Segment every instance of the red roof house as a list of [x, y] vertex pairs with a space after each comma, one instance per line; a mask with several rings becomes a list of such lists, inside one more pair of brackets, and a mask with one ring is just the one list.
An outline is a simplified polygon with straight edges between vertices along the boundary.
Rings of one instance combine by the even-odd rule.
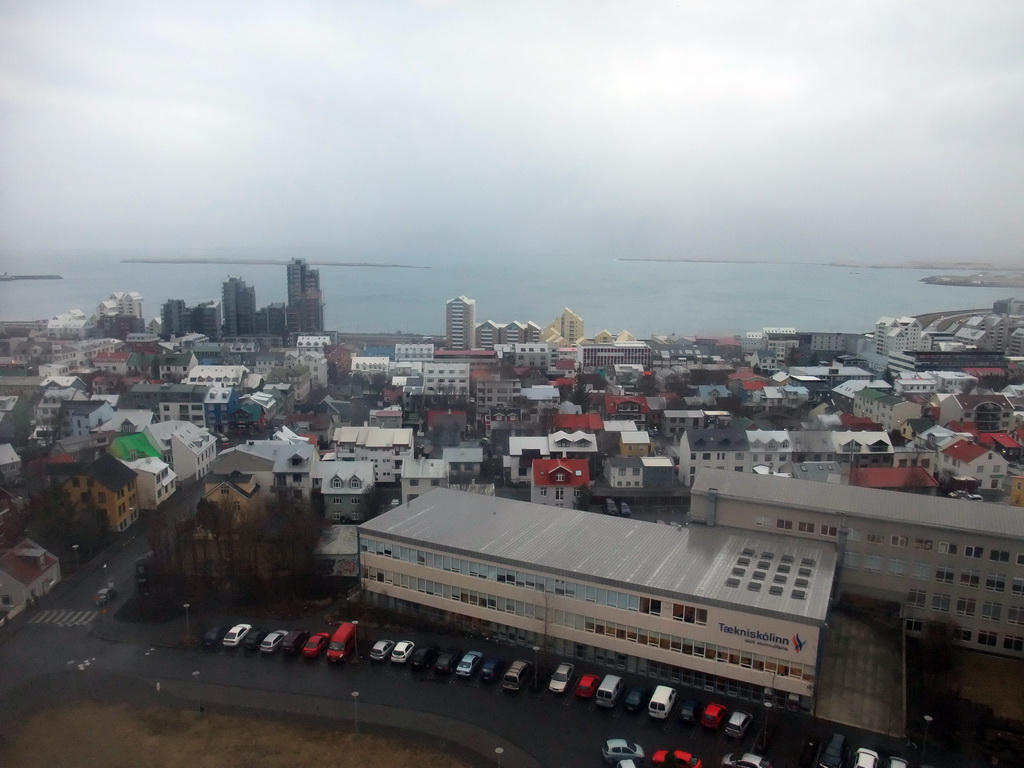
[[582, 488], [590, 483], [588, 463], [586, 459], [534, 459], [532, 463], [531, 484], [531, 502], [572, 509], [580, 496]]

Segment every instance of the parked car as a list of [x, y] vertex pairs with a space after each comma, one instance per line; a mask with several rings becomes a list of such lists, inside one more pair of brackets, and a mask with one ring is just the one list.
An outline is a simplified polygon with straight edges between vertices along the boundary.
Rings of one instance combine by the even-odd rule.
[[879, 768], [880, 760], [879, 754], [876, 751], [865, 748], [860, 748], [855, 752], [852, 767], [853, 768]]
[[108, 605], [118, 598], [118, 593], [116, 588], [112, 587], [104, 587], [97, 591], [94, 597], [94, 604], [98, 607], [102, 607]]
[[499, 657], [489, 657], [484, 659], [481, 665], [480, 680], [487, 682], [495, 682], [501, 678], [506, 665], [505, 660]]
[[637, 712], [646, 709], [648, 703], [651, 695], [651, 690], [643, 686], [632, 686], [627, 690], [623, 700], [623, 705], [626, 710], [632, 712]]
[[730, 714], [724, 729], [726, 736], [738, 739], [743, 737], [749, 728], [753, 720], [752, 714], [739, 710], [735, 710]]
[[287, 654], [294, 654], [299, 653], [310, 636], [310, 632], [306, 630], [292, 630], [285, 638], [282, 643], [282, 651]]
[[956, 490], [949, 493], [948, 496], [956, 499], [978, 501], [982, 501], [983, 497], [979, 494], [964, 490]]
[[822, 744], [818, 758], [818, 764], [819, 768], [843, 768], [847, 761], [848, 748], [846, 739], [842, 734], [834, 733]]
[[260, 645], [260, 652], [270, 654], [274, 653], [280, 649], [286, 636], [289, 634], [289, 630], [276, 630], [267, 634], [263, 639]]
[[393, 641], [384, 639], [377, 641], [372, 648], [370, 652], [370, 660], [377, 661], [383, 662], [388, 660], [395, 646]]
[[263, 640], [267, 636], [267, 631], [262, 629], [253, 628], [246, 636], [243, 642], [244, 651], [258, 651]]
[[797, 768], [814, 768], [820, 745], [820, 739], [813, 735], [808, 735], [804, 740], [803, 746], [797, 762]]
[[620, 502], [620, 515], [624, 517], [631, 517], [631, 510], [628, 503], [624, 500]]
[[723, 723], [727, 714], [727, 710], [725, 706], [717, 703], [711, 703], [705, 709], [700, 718], [700, 724], [704, 727], [711, 729], [718, 729]]
[[570, 663], [564, 662], [559, 664], [552, 676], [548, 687], [551, 692], [558, 694], [564, 693], [568, 688], [572, 680], [574, 673], [574, 665]]
[[434, 670], [436, 674], [452, 674], [464, 655], [464, 651], [456, 647], [452, 647], [446, 649], [439, 654], [434, 664]]
[[533, 673], [533, 664], [526, 660], [516, 660], [509, 667], [502, 678], [502, 688], [507, 691], [514, 692], [524, 688], [531, 680]]
[[206, 647], [211, 647], [220, 646], [228, 630], [228, 627], [216, 626], [208, 629], [203, 636], [202, 641], [202, 645]]
[[889, 756], [887, 764], [887, 768], [909, 768], [909, 762], [904, 758], [896, 756]]
[[722, 766], [729, 768], [772, 768], [772, 763], [765, 758], [754, 753], [732, 753], [725, 755], [722, 759]]
[[680, 707], [680, 712], [679, 717], [683, 722], [692, 724], [698, 722], [702, 713], [702, 707], [699, 701], [691, 698], [683, 701]]
[[642, 760], [645, 754], [643, 748], [638, 744], [629, 742], [621, 738], [611, 738], [606, 741], [602, 749], [602, 753], [604, 760], [608, 763], [616, 763], [622, 760]]
[[312, 659], [319, 657], [321, 653], [325, 650], [330, 641], [330, 634], [325, 632], [312, 634], [303, 646], [301, 652], [304, 657]]
[[418, 647], [413, 653], [409, 661], [410, 667], [414, 670], [422, 670], [427, 669], [435, 663], [440, 653], [440, 648], [436, 643]]
[[600, 683], [600, 676], [593, 674], [586, 674], [581, 676], [575, 688], [574, 693], [576, 697], [584, 699], [590, 699], [594, 697]]
[[408, 662], [415, 650], [415, 643], [408, 641], [399, 641], [395, 646], [391, 654], [391, 662], [399, 664], [404, 664]]
[[222, 644], [226, 647], [236, 647], [241, 644], [247, 635], [252, 630], [252, 626], [248, 624], [237, 624], [230, 629], [224, 637]]
[[610, 498], [606, 498], [606, 514], [613, 516], [618, 516], [618, 509], [614, 500]]
[[652, 765], [668, 766], [670, 768], [704, 768], [701, 759], [690, 753], [680, 750], [658, 750], [652, 756], [651, 761]]
[[469, 678], [473, 676], [479, 667], [483, 658], [483, 653], [476, 651], [469, 651], [463, 655], [457, 666], [455, 671], [457, 676]]

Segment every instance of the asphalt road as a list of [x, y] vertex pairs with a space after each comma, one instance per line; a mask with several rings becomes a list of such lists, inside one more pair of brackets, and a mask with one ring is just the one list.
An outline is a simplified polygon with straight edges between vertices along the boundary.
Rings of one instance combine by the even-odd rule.
[[[642, 713], [629, 713], [620, 707], [608, 711], [570, 694], [558, 696], [541, 688], [510, 694], [481, 680], [416, 673], [404, 666], [362, 660], [356, 664], [333, 665], [324, 658], [309, 660], [278, 654], [271, 656], [234, 649], [178, 649], [105, 641], [92, 634], [90, 626], [64, 626], [39, 622], [25, 624], [0, 650], [0, 694], [9, 704], [19, 688], [42, 677], [70, 696], [91, 678], [109, 675], [141, 679], [154, 686], [157, 680], [188, 685], [188, 698], [212, 700], [214, 689], [233, 691], [236, 702], [258, 709], [281, 709], [275, 705], [288, 696], [306, 697], [314, 710], [337, 720], [339, 727], [352, 727], [355, 714], [351, 692], [358, 691], [358, 707], [396, 707], [415, 719], [429, 713], [472, 724], [487, 733], [475, 746], [479, 755], [492, 756], [494, 746], [509, 742], [530, 754], [540, 765], [570, 768], [601, 765], [600, 747], [607, 738], [620, 737], [640, 743], [649, 756], [656, 749], [684, 749], [700, 756], [708, 766], [717, 765], [724, 752], [750, 749], [755, 729], [763, 724], [764, 710], [758, 711], [752, 731], [738, 744], [717, 733], [681, 723], [675, 715], [659, 722]], [[769, 753], [777, 766], [793, 766], [807, 731], [826, 732], [829, 727], [804, 716], [775, 710], [770, 714], [779, 731]], [[532, 657], [532, 651], [505, 647], [497, 649], [466, 641], [459, 644], [464, 648], [480, 647], [487, 653], [495, 652], [509, 660]], [[855, 736], [854, 744], [886, 748], [879, 736]], [[359, 653], [365, 658], [376, 633], [362, 636]], [[577, 673], [606, 671], [577, 664]], [[458, 734], [439, 733], [437, 737], [458, 740]], [[506, 753], [504, 766], [516, 766]], [[734, 702], [714, 696], [731, 708]], [[102, 584], [100, 572], [91, 586]], [[413, 640], [445, 639], [409, 636]]]

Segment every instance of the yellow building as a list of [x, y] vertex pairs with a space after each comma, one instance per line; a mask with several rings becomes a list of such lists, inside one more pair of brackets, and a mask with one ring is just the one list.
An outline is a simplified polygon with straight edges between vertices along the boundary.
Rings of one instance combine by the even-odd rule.
[[259, 495], [260, 487], [254, 475], [235, 471], [228, 475], [208, 475], [204, 482], [204, 492], [203, 499], [208, 502], [216, 504], [235, 513], [233, 516], [236, 520], [248, 516], [263, 506]]
[[63, 482], [63, 488], [77, 508], [91, 506], [103, 511], [109, 529], [118, 532], [124, 531], [139, 518], [136, 475], [132, 470], [111, 455], [107, 454], [92, 462], [83, 466]]
[[1011, 477], [1011, 485], [1009, 503], [1012, 505], [1024, 507], [1024, 476], [1019, 475]]

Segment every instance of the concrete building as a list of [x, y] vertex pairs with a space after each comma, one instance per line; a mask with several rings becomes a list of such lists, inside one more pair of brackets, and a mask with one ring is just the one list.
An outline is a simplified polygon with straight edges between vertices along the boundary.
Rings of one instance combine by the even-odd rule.
[[338, 461], [319, 461], [313, 469], [313, 491], [321, 493], [325, 519], [331, 522], [361, 522], [366, 516], [366, 496], [375, 486], [374, 467], [371, 461]]
[[433, 360], [434, 352], [434, 343], [396, 343], [395, 348], [395, 362], [423, 362]]
[[468, 396], [470, 392], [470, 380], [471, 362], [437, 361], [423, 363], [423, 394], [428, 395], [443, 394], [461, 396]]
[[888, 356], [894, 353], [904, 352], [910, 350], [930, 350], [932, 345], [930, 337], [924, 333], [924, 330], [915, 317], [902, 317], [898, 318], [883, 316], [876, 321], [874, 338], [876, 355]]
[[256, 333], [256, 312], [257, 308], [255, 288], [246, 285], [245, 281], [237, 277], [230, 277], [222, 285], [223, 336], [230, 338], [246, 335], [252, 335]]
[[602, 664], [636, 674], [756, 701], [769, 697], [776, 705], [811, 710], [836, 564], [835, 543], [711, 526], [668, 526], [439, 488], [360, 526], [359, 535], [363, 586], [370, 598], [392, 609], [412, 611], [471, 631], [494, 633], [526, 647], [536, 644], [557, 656]]
[[404, 462], [414, 457], [414, 443], [413, 430], [406, 428], [395, 429], [372, 427], [343, 426], [335, 430], [332, 441], [334, 445], [337, 459], [344, 461], [371, 461], [375, 468], [375, 483], [392, 483], [401, 481]]
[[542, 340], [555, 345], [573, 345], [586, 338], [584, 320], [570, 308], [566, 307], [560, 316], [556, 318], [542, 330]]
[[445, 318], [446, 337], [448, 348], [454, 350], [466, 350], [473, 348], [474, 335], [476, 324], [476, 301], [465, 296], [460, 296], [446, 301]]
[[318, 270], [311, 269], [304, 259], [291, 259], [287, 265], [287, 296], [286, 321], [288, 332], [293, 334], [324, 331], [324, 304]]
[[906, 632], [918, 636], [930, 622], [952, 627], [954, 643], [965, 648], [1024, 659], [1024, 527], [1018, 507], [963, 500], [708, 470], [700, 475], [693, 488], [690, 519], [696, 523], [754, 531], [782, 531], [796, 540], [819, 542], [835, 548], [841, 564], [837, 574], [838, 592], [875, 600], [884, 605], [896, 606], [904, 618]]
[[440, 459], [410, 459], [404, 463], [402, 478], [402, 503], [405, 504], [429, 491], [434, 488], [448, 488], [448, 471], [446, 463]]

